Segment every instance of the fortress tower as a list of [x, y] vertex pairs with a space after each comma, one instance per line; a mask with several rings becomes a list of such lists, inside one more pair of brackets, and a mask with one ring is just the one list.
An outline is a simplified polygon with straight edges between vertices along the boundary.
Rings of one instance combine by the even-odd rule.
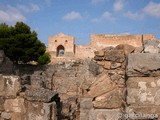
[[62, 33], [59, 34], [54, 36], [50, 36], [48, 39], [48, 49], [47, 49], [51, 56], [51, 59], [58, 58], [62, 59], [68, 57], [73, 57], [75, 53], [74, 50], [75, 49], [74, 46], [74, 38], [73, 36], [69, 36]]

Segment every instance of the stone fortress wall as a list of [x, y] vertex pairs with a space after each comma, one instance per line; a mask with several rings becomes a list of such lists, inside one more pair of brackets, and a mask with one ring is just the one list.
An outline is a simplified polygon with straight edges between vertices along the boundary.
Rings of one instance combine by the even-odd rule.
[[[48, 40], [48, 46], [47, 50], [51, 55], [51, 61], [53, 62], [67, 60], [67, 59], [70, 60], [70, 58], [75, 59], [84, 59], [93, 58], [94, 56], [94, 51], [105, 48], [110, 46], [114, 47], [120, 44], [127, 44], [131, 45], [135, 47], [142, 47], [142, 44], [144, 40], [155, 40], [156, 38], [156, 36], [152, 34], [134, 35], [113, 34], [91, 34], [90, 40], [90, 44], [86, 45], [76, 45], [74, 44], [74, 40], [75, 40], [73, 36], [69, 36], [62, 33], [59, 34], [54, 36], [50, 36]], [[60, 53], [62, 50], [63, 54]]]
[[[126, 44], [121, 44], [114, 47], [107, 47], [104, 49], [98, 50], [94, 52], [94, 58], [91, 60], [80, 60], [60, 62], [55, 64], [45, 65], [15, 65], [7, 58], [2, 50], [0, 50], [0, 120], [160, 120], [160, 41], [152, 40], [144, 40], [141, 48]], [[85, 48], [83, 45], [81, 49]]]

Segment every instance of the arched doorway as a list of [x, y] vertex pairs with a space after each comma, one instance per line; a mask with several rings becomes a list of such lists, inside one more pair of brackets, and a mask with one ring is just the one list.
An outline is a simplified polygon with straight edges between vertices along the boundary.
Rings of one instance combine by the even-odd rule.
[[64, 56], [65, 50], [64, 46], [60, 45], [57, 47], [57, 57], [59, 57]]

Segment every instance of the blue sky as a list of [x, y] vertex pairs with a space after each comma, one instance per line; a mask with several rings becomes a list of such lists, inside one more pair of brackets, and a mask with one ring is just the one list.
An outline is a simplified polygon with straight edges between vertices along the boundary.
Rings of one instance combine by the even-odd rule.
[[29, 25], [31, 29], [36, 31], [40, 40], [47, 45], [48, 40], [48, 36], [51, 36], [60, 33], [64, 33], [70, 35], [75, 36], [76, 44], [88, 44], [90, 40], [90, 34], [96, 33], [107, 34], [140, 34], [147, 33], [156, 34], [158, 39], [160, 39], [160, 0], [0, 0], [0, 23], [4, 22], [10, 25], [14, 25], [18, 21], [22, 21]]

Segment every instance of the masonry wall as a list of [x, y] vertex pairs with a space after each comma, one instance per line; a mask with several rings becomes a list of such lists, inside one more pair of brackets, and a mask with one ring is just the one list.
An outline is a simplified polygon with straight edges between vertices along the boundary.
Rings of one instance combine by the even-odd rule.
[[92, 58], [94, 57], [94, 51], [96, 50], [89, 45], [75, 45], [75, 58], [79, 59]]
[[[142, 48], [142, 42], [145, 40], [155, 40], [156, 38], [156, 36], [152, 34], [134, 35], [130, 35], [106, 34], [91, 34], [90, 43], [89, 45], [75, 45], [74, 42], [74, 38], [73, 36], [69, 36], [61, 33], [57, 35], [49, 37], [48, 40], [48, 46], [47, 50], [50, 54], [52, 63], [54, 62], [63, 61], [70, 59], [80, 59], [93, 58], [94, 55], [93, 54], [95, 50], [99, 50], [110, 46], [114, 47], [120, 44], [124, 44], [133, 45], [131, 46]], [[58, 46], [63, 46], [65, 52], [63, 56], [58, 56]]]
[[91, 38], [91, 46], [98, 48], [102, 48], [110, 46], [115, 46], [121, 44], [127, 44], [131, 45], [135, 47], [142, 47], [142, 36], [140, 35], [116, 35], [100, 34], [92, 34], [90, 40]]
[[74, 54], [74, 38], [73, 36], [69, 36], [62, 34], [57, 34], [59, 35], [51, 36], [48, 38], [48, 50], [47, 48], [48, 52], [53, 56], [51, 57], [56, 57], [57, 53], [57, 49], [59, 45], [62, 45], [64, 48], [64, 52], [65, 50], [64, 56], [67, 56], [65, 57], [69, 56], [73, 56]]
[[152, 34], [143, 34], [142, 37], [143, 35], [143, 40], [156, 40], [156, 35]]
[[[143, 48], [140, 49], [130, 45], [122, 44], [112, 48], [108, 48], [100, 50], [94, 52], [94, 59], [90, 60], [76, 60], [69, 62], [61, 62], [61, 63], [43, 66], [29, 65], [23, 65], [13, 66], [13, 64], [8, 64], [7, 60], [3, 52], [0, 51], [0, 98], [0, 120], [4, 120], [8, 119], [15, 120], [59, 120], [63, 119], [74, 120], [113, 120], [126, 119], [131, 120], [135, 119], [150, 120], [157, 120], [160, 113], [160, 63], [159, 65], [160, 57], [160, 41], [148, 40], [143, 42]], [[7, 67], [11, 69], [2, 69]]]

